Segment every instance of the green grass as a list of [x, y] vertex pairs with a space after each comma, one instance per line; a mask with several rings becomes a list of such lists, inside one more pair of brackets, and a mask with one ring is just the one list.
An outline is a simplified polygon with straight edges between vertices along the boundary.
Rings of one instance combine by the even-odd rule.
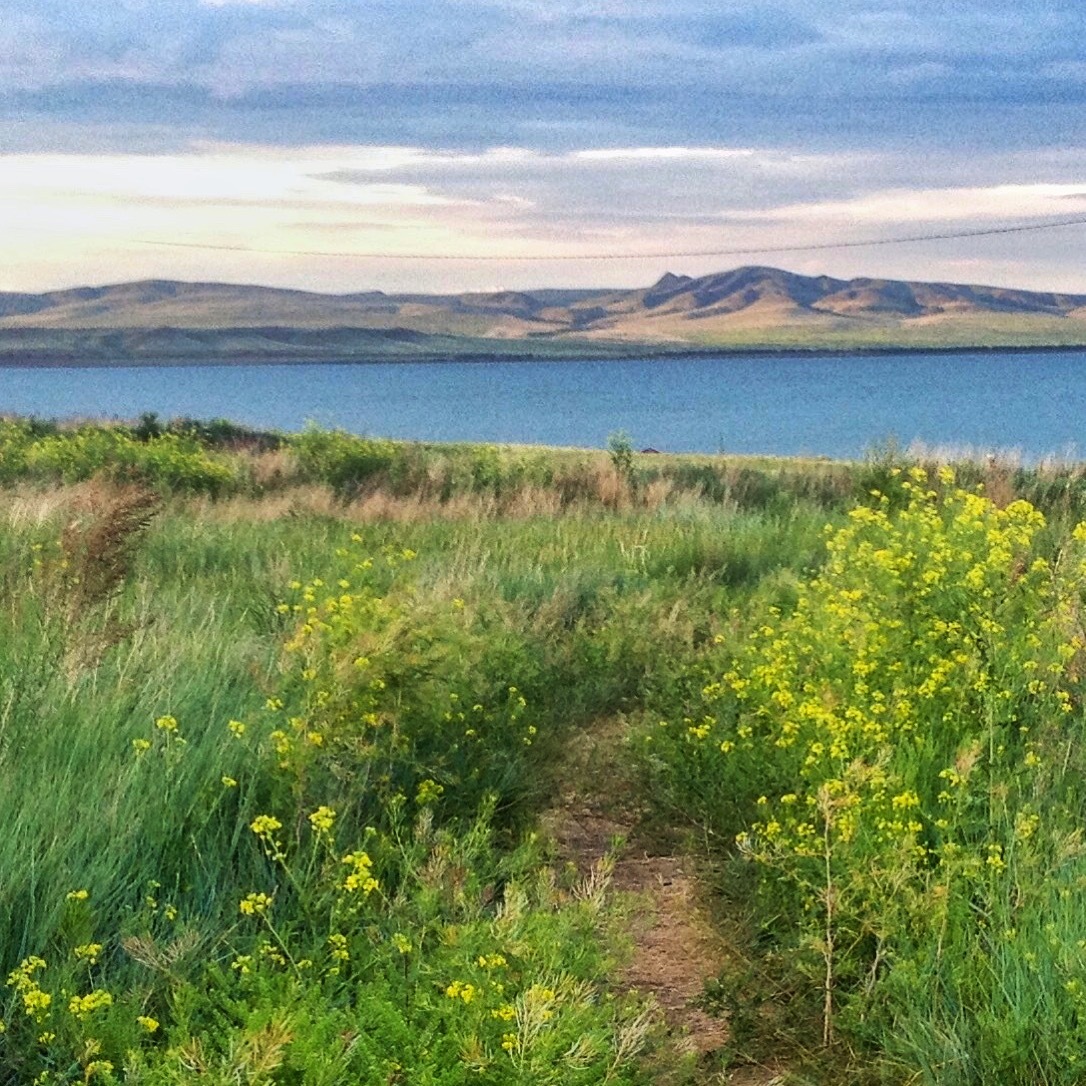
[[[535, 820], [564, 790], [554, 768], [573, 730], [619, 718], [638, 738], [647, 822], [664, 832], [689, 829], [722, 879], [719, 907], [750, 940], [706, 997], [733, 1017], [733, 1062], [754, 1051], [790, 1058], [812, 1081], [1073, 1084], [1086, 1051], [1081, 1028], [1081, 918], [1080, 561], [1072, 530], [1086, 503], [1080, 468], [961, 463], [957, 484], [995, 498], [959, 497], [937, 476], [910, 492], [907, 459], [890, 447], [860, 464], [651, 456], [398, 443], [312, 433], [294, 444], [217, 424], [163, 424], [114, 431], [9, 423], [0, 553], [0, 954], [1, 1081], [186, 1083], [196, 1067], [208, 1082], [630, 1083], [651, 1074], [638, 1055], [657, 1043], [641, 1005], [615, 982], [622, 914], [551, 863]], [[853, 795], [863, 831], [833, 843], [828, 870], [800, 824], [835, 825]], [[879, 701], [909, 705], [893, 738], [868, 739]], [[791, 704], [803, 704], [804, 761], [778, 741]], [[175, 468], [204, 458], [230, 477], [212, 492]], [[932, 668], [958, 652], [960, 675], [925, 695]], [[952, 817], [942, 811], [950, 768], [966, 782]], [[849, 748], [833, 755], [819, 728], [840, 728]], [[1048, 512], [1046, 522], [1011, 504], [1024, 496]]]
[[[200, 1044], [226, 1061], [232, 1045], [255, 1045], [275, 1013], [305, 1025], [306, 1043], [283, 1045], [283, 1066], [317, 1081], [319, 1035], [375, 1015], [386, 1030], [448, 1034], [457, 1074], [479, 1074], [467, 1053], [478, 1039], [487, 1081], [545, 1082], [544, 1045], [521, 1067], [501, 1045], [500, 1019], [473, 1016], [467, 1033], [447, 1018], [453, 1003], [440, 986], [479, 970], [441, 941], [451, 924], [479, 948], [519, 947], [511, 997], [574, 982], [561, 1015], [567, 1044], [584, 1042], [584, 1082], [600, 1081], [605, 1053], [640, 1022], [639, 1009], [605, 993], [610, 941], [605, 918], [526, 889], [525, 933], [515, 941], [500, 930], [491, 884], [536, 886], [546, 862], [516, 844], [559, 785], [549, 773], [565, 734], [599, 716], [638, 710], [646, 694], [711, 635], [725, 601], [743, 598], [768, 574], [818, 561], [824, 512], [802, 504], [782, 514], [687, 499], [670, 508], [616, 510], [585, 504], [560, 516], [439, 516], [361, 524], [335, 509], [312, 515], [240, 495], [235, 505], [168, 497], [147, 527], [116, 528], [131, 491], [93, 482], [66, 492], [22, 490], [0, 532], [4, 587], [0, 627], [0, 955], [0, 972], [13, 977], [1, 1016], [8, 1028], [4, 1075], [50, 1072], [57, 1082], [83, 1080], [97, 1043], [122, 1080], [175, 1082], [184, 1045]], [[374, 917], [357, 919], [352, 952], [388, 969], [391, 935], [400, 930], [415, 946], [407, 979], [346, 991], [328, 974], [326, 938], [337, 910], [336, 867], [316, 862], [306, 816], [323, 803], [336, 809], [341, 852], [364, 840], [390, 896]], [[346, 626], [298, 650], [328, 682], [332, 698], [317, 702], [288, 643], [298, 628], [296, 584], [311, 585], [317, 603], [349, 577], [358, 603]], [[276, 963], [278, 942], [238, 917], [240, 900], [275, 886], [282, 941], [325, 971], [311, 982]], [[434, 898], [426, 873], [482, 811], [485, 822], [461, 863], [479, 892], [473, 900]], [[62, 992], [110, 991], [113, 1005], [81, 1023], [65, 1013]], [[267, 812], [284, 825], [284, 861], [271, 862], [248, 825]], [[426, 779], [439, 787], [429, 844], [411, 831]], [[38, 1022], [21, 1004], [38, 980], [55, 1004]], [[176, 943], [190, 952], [165, 974], [141, 964]], [[359, 745], [358, 721], [370, 711], [394, 729]], [[89, 972], [72, 959], [73, 946], [98, 942], [104, 950]], [[611, 1075], [615, 1082], [637, 1077], [637, 1042]], [[373, 659], [364, 684], [342, 668], [360, 652]], [[263, 962], [244, 986], [230, 963], [248, 955]], [[227, 1020], [211, 1019], [204, 999], [231, 1001]], [[437, 1050], [422, 1043], [412, 1058], [432, 1072]], [[11, 974], [35, 955], [49, 963], [40, 974]], [[162, 1022], [161, 1030], [140, 1040], [138, 1014]], [[442, 704], [466, 707], [464, 724], [440, 715]], [[318, 749], [299, 738], [315, 728], [328, 736]], [[378, 1074], [340, 1061], [336, 1074]], [[523, 712], [509, 701], [509, 685], [527, 702]], [[355, 584], [363, 555], [376, 562]], [[227, 725], [232, 719], [247, 724], [241, 739]], [[276, 729], [291, 736], [286, 755]], [[318, 991], [329, 1005], [316, 1015]], [[88, 903], [67, 899], [85, 889]]]

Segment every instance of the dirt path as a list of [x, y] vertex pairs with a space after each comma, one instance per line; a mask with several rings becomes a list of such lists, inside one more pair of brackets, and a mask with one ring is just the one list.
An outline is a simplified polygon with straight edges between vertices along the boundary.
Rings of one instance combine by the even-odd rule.
[[621, 723], [608, 721], [579, 733], [568, 748], [562, 798], [544, 819], [545, 828], [554, 839], [561, 859], [586, 872], [621, 839], [624, 843], [615, 862], [611, 887], [620, 892], [638, 896], [644, 902], [631, 923], [633, 953], [619, 979], [624, 986], [651, 995], [660, 1007], [676, 1056], [693, 1056], [697, 1070], [690, 1084], [727, 1083], [737, 1086], [769, 1086], [782, 1081], [775, 1069], [745, 1067], [730, 1073], [722, 1070], [722, 1061], [712, 1057], [728, 1040], [727, 1022], [696, 1007], [706, 980], [717, 976], [733, 952], [711, 925], [694, 863], [675, 843], [643, 831], [645, 808], [639, 802], [637, 782], [631, 779]]

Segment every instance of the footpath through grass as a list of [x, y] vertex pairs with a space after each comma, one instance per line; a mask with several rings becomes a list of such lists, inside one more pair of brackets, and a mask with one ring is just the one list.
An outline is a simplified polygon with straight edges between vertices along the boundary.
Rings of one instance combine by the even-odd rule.
[[[956, 476], [888, 454], [854, 466], [643, 457], [616, 443], [609, 454], [405, 445], [313, 432], [292, 441], [218, 425], [144, 423], [134, 429], [6, 423], [0, 438], [0, 858], [0, 1082], [500, 1084], [708, 1081], [771, 1055], [787, 1058], [797, 1082], [1076, 1083], [1085, 1055], [1081, 723], [1082, 477], [1075, 469], [960, 464]], [[721, 1017], [725, 1047], [667, 1072], [651, 1054], [662, 1038], [651, 1002], [622, 983], [624, 914], [601, 880], [568, 869], [536, 823], [562, 791], [557, 753], [590, 721], [619, 719], [629, 735], [622, 787], [639, 787], [647, 834], [684, 832], [716, 880], [736, 952], [704, 996], [703, 1011]]]

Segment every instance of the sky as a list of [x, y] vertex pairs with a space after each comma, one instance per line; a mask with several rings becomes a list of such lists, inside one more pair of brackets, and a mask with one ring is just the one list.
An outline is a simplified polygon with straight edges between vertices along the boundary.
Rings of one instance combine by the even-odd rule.
[[0, 0], [0, 291], [36, 291], [150, 278], [263, 283], [321, 291], [443, 291], [648, 285], [666, 272], [697, 275], [755, 262], [813, 274], [950, 280], [1086, 293], [1086, 223], [1027, 232], [867, 246], [887, 239], [1086, 219], [1086, 4], [1037, 0], [711, 0]]

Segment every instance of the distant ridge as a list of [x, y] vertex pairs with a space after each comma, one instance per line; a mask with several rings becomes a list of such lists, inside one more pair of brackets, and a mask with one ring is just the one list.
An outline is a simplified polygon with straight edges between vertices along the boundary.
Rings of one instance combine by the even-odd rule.
[[153, 280], [42, 293], [0, 293], [0, 362], [78, 360], [83, 352], [97, 364], [138, 360], [248, 360], [261, 357], [309, 359], [499, 354], [567, 357], [580, 352], [607, 354], [752, 347], [788, 349], [869, 348], [1086, 346], [1086, 295], [947, 283], [800, 275], [772, 267], [746, 266], [695, 278], [668, 272], [648, 288], [611, 290], [559, 289], [450, 294], [387, 294], [375, 291], [336, 295], [254, 286]]

